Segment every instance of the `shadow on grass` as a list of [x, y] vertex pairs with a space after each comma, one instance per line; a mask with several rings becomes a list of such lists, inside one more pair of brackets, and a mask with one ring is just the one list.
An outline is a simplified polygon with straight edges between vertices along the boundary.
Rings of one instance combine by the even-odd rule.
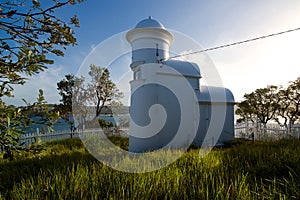
[[0, 165], [0, 179], [2, 180], [0, 183], [0, 190], [2, 194], [8, 194], [10, 189], [11, 191], [14, 185], [20, 183], [22, 179], [31, 178], [35, 179], [42, 170], [51, 173], [58, 170], [63, 172], [67, 172], [72, 166], [80, 164], [88, 166], [95, 162], [99, 162], [96, 159], [87, 153], [73, 152], [75, 153], [71, 153], [59, 155], [51, 155], [21, 160], [15, 160], [10, 162], [2, 163]]
[[[22, 150], [19, 154], [23, 155], [16, 155], [16, 159], [12, 161], [4, 160], [0, 160], [0, 180], [2, 180], [0, 183], [0, 194], [8, 194], [11, 189], [22, 180], [29, 178], [35, 179], [41, 171], [51, 173], [55, 171], [68, 172], [72, 166], [75, 166], [79, 164], [83, 166], [91, 166], [95, 163], [103, 164], [94, 158], [85, 148], [81, 140], [77, 138], [78, 139], [69, 139], [46, 142], [41, 145], [33, 145], [32, 147], [33, 151]], [[128, 138], [124, 138], [115, 136], [112, 136], [108, 138], [116, 145], [126, 150], [128, 149]], [[35, 152], [34, 148], [39, 150]]]
[[[280, 195], [286, 195], [287, 198], [300, 194], [299, 184], [300, 162], [300, 141], [285, 140], [273, 142], [255, 142], [254, 144], [244, 141], [237, 145], [233, 145], [228, 148], [214, 149], [206, 156], [200, 159], [198, 149], [192, 149], [172, 164], [158, 171], [142, 174], [130, 174], [114, 170], [104, 166], [88, 153], [78, 138], [44, 143], [45, 150], [34, 157], [30, 155], [11, 162], [0, 160], [0, 194], [9, 199], [23, 192], [19, 197], [30, 199], [35, 193], [41, 200], [44, 186], [48, 184], [50, 188], [45, 197], [49, 199], [63, 195], [72, 199], [80, 199], [80, 194], [89, 199], [93, 198], [97, 199], [125, 199], [129, 197], [133, 199], [152, 198], [160, 199], [177, 195], [178, 199], [193, 199], [193, 197], [203, 199], [212, 199], [219, 195], [219, 199], [254, 199], [260, 197], [255, 194], [262, 194], [273, 199]], [[113, 137], [112, 142], [126, 149], [127, 140]], [[71, 187], [76, 193], [71, 194]], [[33, 184], [28, 187], [28, 183]]]

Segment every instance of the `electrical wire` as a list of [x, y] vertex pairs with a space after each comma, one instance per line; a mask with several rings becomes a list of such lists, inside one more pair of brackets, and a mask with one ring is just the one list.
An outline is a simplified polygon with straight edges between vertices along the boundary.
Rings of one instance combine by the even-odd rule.
[[274, 33], [268, 35], [264, 35], [262, 36], [249, 39], [236, 42], [223, 45], [218, 46], [205, 49], [192, 52], [178, 55], [170, 57], [166, 59], [162, 59], [159, 61], [164, 61], [168, 60], [185, 56], [195, 54], [201, 53], [205, 52], [219, 49], [224, 48], [241, 44], [246, 43], [263, 39], [280, 35], [296, 31], [300, 30], [300, 27], [292, 29], [290, 29], [285, 31]]

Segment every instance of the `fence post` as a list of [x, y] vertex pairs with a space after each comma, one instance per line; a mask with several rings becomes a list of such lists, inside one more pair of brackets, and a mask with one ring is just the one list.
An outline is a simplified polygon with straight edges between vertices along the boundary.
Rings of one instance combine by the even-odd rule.
[[290, 119], [288, 124], [287, 131], [288, 136], [289, 135], [291, 131], [291, 128], [292, 124]]
[[36, 129], [35, 143], [40, 143], [41, 141], [41, 139], [39, 133], [39, 128]]
[[256, 118], [255, 125], [254, 124], [255, 128], [255, 131], [256, 139], [257, 137], [260, 141], [259, 125], [258, 122], [258, 118]]
[[246, 131], [245, 132], [247, 133], [245, 133], [247, 136], [248, 138], [249, 130], [249, 125], [248, 118], [246, 118]]

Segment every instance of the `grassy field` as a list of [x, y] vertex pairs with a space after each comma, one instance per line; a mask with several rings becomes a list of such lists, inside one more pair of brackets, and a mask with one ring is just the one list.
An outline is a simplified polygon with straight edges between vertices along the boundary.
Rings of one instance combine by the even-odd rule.
[[[214, 149], [207, 156], [200, 158], [198, 149], [191, 149], [182, 157], [172, 164], [162, 169], [153, 172], [134, 174], [117, 171], [106, 166], [92, 157], [86, 150], [79, 139], [69, 139], [65, 140], [45, 143], [42, 151], [36, 145], [37, 153], [22, 151], [15, 161], [0, 160], [0, 199], [223, 199], [300, 199], [300, 140], [284, 140], [266, 143], [260, 142], [253, 143], [242, 141], [240, 145], [231, 145], [230, 147]], [[123, 148], [127, 148], [129, 142], [125, 139], [116, 137], [111, 139]]]

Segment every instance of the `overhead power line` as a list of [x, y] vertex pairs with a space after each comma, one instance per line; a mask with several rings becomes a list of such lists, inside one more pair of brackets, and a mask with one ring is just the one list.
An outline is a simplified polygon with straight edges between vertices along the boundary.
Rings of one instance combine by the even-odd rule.
[[161, 61], [167, 60], [171, 59], [185, 56], [189, 55], [196, 54], [209, 51], [215, 50], [228, 47], [237, 45], [250, 42], [259, 40], [267, 38], [284, 34], [300, 30], [300, 27], [294, 29], [290, 29], [285, 31], [274, 33], [268, 35], [264, 35], [262, 36], [249, 39], [236, 42], [223, 45], [218, 46], [205, 49], [192, 52], [187, 53], [174, 56], [170, 57], [167, 59], [161, 59]]

